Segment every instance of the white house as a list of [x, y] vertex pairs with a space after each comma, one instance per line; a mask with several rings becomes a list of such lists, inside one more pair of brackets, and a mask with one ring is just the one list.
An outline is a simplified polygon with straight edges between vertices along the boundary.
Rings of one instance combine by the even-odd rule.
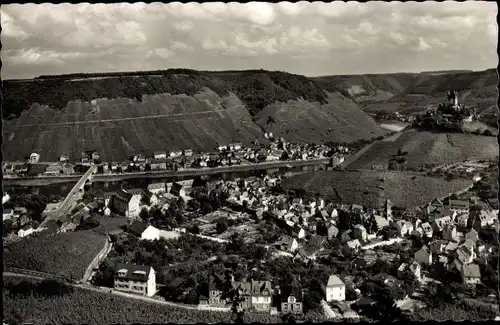
[[345, 301], [345, 291], [346, 287], [343, 281], [336, 275], [331, 275], [328, 280], [326, 288], [326, 300], [327, 302], [336, 301]]
[[18, 231], [17, 236], [20, 237], [24, 237], [28, 236], [34, 232], [35, 232], [35, 230], [31, 224], [28, 224]]
[[166, 187], [165, 183], [151, 183], [153, 184], [149, 184], [147, 188], [150, 192], [157, 194], [161, 192], [166, 192]]
[[176, 151], [171, 151], [169, 155], [170, 155], [171, 158], [174, 158], [182, 156], [183, 153], [182, 150], [174, 150]]
[[14, 214], [14, 213], [13, 209], [4, 209], [3, 214], [3, 221], [13, 218]]
[[10, 200], [10, 195], [8, 193], [4, 193], [2, 200], [2, 204], [4, 204]]
[[160, 230], [152, 226], [148, 226], [142, 233], [141, 235], [141, 239], [146, 240], [159, 240], [160, 236]]
[[154, 152], [154, 159], [166, 159], [167, 155], [165, 151], [158, 151]]
[[35, 163], [39, 162], [40, 158], [40, 154], [39, 154], [35, 152], [30, 155], [30, 160], [29, 158], [30, 163]]
[[156, 292], [156, 273], [154, 269], [149, 266], [129, 264], [118, 264], [114, 278], [114, 289], [125, 292], [129, 292], [149, 296], [153, 296]]

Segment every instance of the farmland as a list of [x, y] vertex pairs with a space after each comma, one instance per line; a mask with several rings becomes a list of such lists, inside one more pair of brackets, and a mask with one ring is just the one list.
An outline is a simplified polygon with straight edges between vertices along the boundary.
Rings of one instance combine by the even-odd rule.
[[82, 278], [87, 267], [104, 246], [107, 238], [90, 230], [69, 233], [49, 234], [41, 232], [37, 235], [25, 238], [8, 246], [4, 253], [4, 262], [6, 266], [23, 269], [37, 271], [65, 277], [72, 277], [78, 279]]
[[[34, 151], [40, 152], [42, 161], [53, 161], [63, 153], [77, 158], [83, 150], [98, 150], [105, 161], [121, 161], [140, 151], [150, 155], [153, 151], [191, 148], [197, 151], [211, 151], [219, 143], [238, 141], [248, 146], [254, 139], [266, 144], [263, 132], [272, 132], [277, 136], [284, 136], [290, 141], [304, 141], [320, 143], [326, 141], [354, 142], [360, 139], [372, 139], [387, 133], [352, 101], [337, 92], [326, 94], [305, 77], [296, 76], [296, 84], [283, 84], [280, 75], [264, 72], [257, 74], [240, 72], [233, 74], [217, 73], [210, 77], [212, 82], [206, 81], [207, 76], [176, 76], [177, 87], [167, 83], [173, 76], [133, 78], [112, 78], [93, 80], [84, 79], [69, 81], [39, 80], [23, 83], [22, 87], [11, 81], [7, 83], [11, 92], [4, 101], [4, 116], [11, 116], [4, 123], [5, 140], [3, 146], [6, 160], [21, 160]], [[40, 89], [62, 94], [55, 99], [50, 99], [48, 95], [25, 98], [21, 90], [36, 92]], [[255, 87], [271, 91], [254, 95]], [[308, 87], [314, 88], [314, 96], [303, 92]], [[85, 93], [90, 87], [98, 87], [99, 92]], [[246, 85], [248, 77], [254, 84]], [[196, 87], [190, 84], [195, 81], [200, 84]]]
[[472, 160], [494, 160], [498, 155], [498, 146], [496, 137], [480, 136], [476, 135], [457, 133], [443, 133], [421, 132], [414, 130], [410, 130], [405, 132], [393, 141], [382, 141], [375, 143], [357, 159], [345, 167], [348, 169], [357, 170], [355, 169], [365, 170], [372, 169], [372, 165], [381, 165], [387, 170], [390, 158], [396, 155], [400, 148], [402, 152], [406, 152], [406, 164], [408, 169], [416, 170], [427, 165], [438, 165], [461, 161]]
[[470, 180], [454, 180], [448, 181], [443, 179], [409, 173], [392, 171], [320, 171], [318, 172], [300, 174], [290, 178], [285, 179], [283, 185], [285, 189], [302, 189], [312, 194], [318, 193], [335, 203], [346, 204], [361, 204], [375, 208], [379, 207], [388, 199], [398, 206], [405, 207], [411, 207], [424, 204], [437, 197], [442, 197], [454, 192], [464, 189], [473, 184]]

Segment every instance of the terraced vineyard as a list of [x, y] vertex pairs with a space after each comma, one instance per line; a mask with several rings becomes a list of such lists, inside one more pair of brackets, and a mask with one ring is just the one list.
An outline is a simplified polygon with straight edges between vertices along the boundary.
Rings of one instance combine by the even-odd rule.
[[397, 154], [400, 148], [402, 152], [406, 152], [407, 168], [417, 170], [421, 167], [428, 165], [438, 165], [461, 161], [472, 160], [495, 160], [498, 156], [498, 146], [496, 137], [480, 136], [476, 135], [457, 133], [443, 133], [421, 132], [414, 130], [410, 130], [405, 132], [394, 141], [381, 141], [376, 143], [357, 159], [346, 166], [346, 169], [353, 170], [367, 170], [372, 169], [373, 165], [381, 165], [387, 170], [390, 158]]
[[107, 239], [105, 235], [99, 234], [90, 230], [69, 233], [49, 234], [42, 233], [22, 239], [9, 245], [4, 253], [4, 262], [6, 266], [22, 269], [37, 271], [65, 277], [72, 277], [76, 279], [81, 279], [86, 269], [95, 257], [101, 250], [104, 246]]
[[389, 171], [321, 171], [301, 174], [285, 179], [283, 185], [285, 189], [303, 189], [312, 195], [318, 193], [334, 203], [345, 204], [361, 204], [365, 206], [376, 208], [381, 207], [387, 198], [397, 205], [404, 207], [411, 207], [424, 204], [438, 197], [442, 197], [454, 192], [462, 190], [472, 185], [472, 181], [460, 179], [448, 181], [443, 179], [412, 173]]
[[[335, 91], [329, 94], [307, 77], [279, 72], [256, 71], [206, 72], [172, 70], [159, 72], [153, 76], [151, 72], [102, 75], [97, 78], [90, 76], [56, 76], [27, 81], [6, 81], [4, 86], [6, 90], [3, 104], [5, 140], [2, 147], [6, 160], [21, 160], [34, 151], [39, 151], [42, 161], [53, 161], [63, 154], [69, 154], [71, 158], [77, 159], [83, 150], [98, 150], [105, 161], [124, 161], [139, 150], [149, 154], [158, 150], [169, 150], [190, 148], [197, 151], [209, 151], [214, 149], [217, 143], [241, 142], [246, 146], [256, 139], [265, 144], [264, 132], [271, 132], [290, 141], [303, 141], [321, 143], [325, 141], [342, 141], [350, 143], [363, 139], [368, 140], [388, 133], [382, 129], [350, 99]], [[267, 123], [273, 119], [277, 123]]]

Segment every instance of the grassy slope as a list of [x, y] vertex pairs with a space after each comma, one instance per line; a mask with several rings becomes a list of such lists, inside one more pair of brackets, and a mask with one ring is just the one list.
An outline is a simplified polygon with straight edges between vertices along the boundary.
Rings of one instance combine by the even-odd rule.
[[66, 277], [82, 278], [87, 267], [101, 250], [107, 240], [105, 236], [89, 230], [71, 233], [47, 234], [40, 233], [38, 236], [33, 236], [25, 238], [8, 246], [8, 251], [4, 253], [4, 262], [6, 266], [43, 272]]
[[423, 204], [437, 197], [441, 197], [453, 192], [463, 189], [472, 184], [467, 180], [456, 180], [448, 181], [438, 178], [407, 174], [403, 172], [392, 172], [372, 171], [361, 172], [331, 171], [322, 171], [318, 172], [300, 174], [284, 180], [284, 187], [289, 189], [302, 188], [311, 193], [319, 193], [335, 203], [350, 204], [360, 204], [370, 207], [380, 207], [388, 197], [395, 205], [410, 207]]
[[[251, 71], [206, 73], [189, 71], [181, 74], [173, 71], [155, 75], [68, 80], [79, 76], [65, 76], [26, 82], [6, 81], [3, 113], [6, 118], [12, 115], [20, 117], [3, 122], [5, 139], [3, 150], [6, 160], [20, 160], [33, 151], [41, 151], [41, 160], [52, 160], [65, 153], [78, 158], [80, 151], [98, 149], [105, 160], [124, 160], [134, 153], [147, 148], [147, 153], [162, 149], [167, 150], [189, 148], [200, 150], [212, 150], [218, 142], [240, 141], [246, 144], [257, 138], [263, 140], [263, 128], [292, 140], [303, 140], [316, 141], [341, 139], [346, 142], [373, 138], [385, 133], [355, 103], [337, 93], [328, 94], [313, 81], [305, 77], [278, 72]], [[268, 115], [273, 116], [281, 126], [267, 124]], [[276, 112], [275, 106], [281, 106], [280, 112]]]
[[389, 160], [392, 156], [397, 154], [398, 149], [402, 149], [403, 152], [408, 152], [407, 157], [407, 165], [411, 168], [417, 168], [422, 165], [429, 164], [443, 164], [468, 160], [495, 159], [498, 155], [498, 146], [496, 137], [490, 137], [456, 133], [447, 134], [441, 133], [420, 132], [411, 130], [404, 133], [394, 141], [383, 141], [376, 143], [355, 161], [346, 166], [349, 169], [371, 169], [373, 165], [381, 165], [387, 168]]
[[497, 85], [498, 81], [498, 75], [495, 69], [490, 69], [485, 71], [475, 72], [458, 72], [438, 74], [412, 74], [408, 73], [394, 74], [368, 75], [338, 76], [332, 76], [313, 78], [320, 85], [324, 88], [331, 91], [336, 90], [340, 91], [359, 103], [365, 110], [372, 111], [384, 110], [411, 113], [421, 111], [430, 106], [435, 106], [443, 101], [448, 90], [454, 89], [459, 92], [460, 100], [467, 105], [476, 106], [480, 112], [491, 112], [496, 111], [496, 99], [498, 95]]

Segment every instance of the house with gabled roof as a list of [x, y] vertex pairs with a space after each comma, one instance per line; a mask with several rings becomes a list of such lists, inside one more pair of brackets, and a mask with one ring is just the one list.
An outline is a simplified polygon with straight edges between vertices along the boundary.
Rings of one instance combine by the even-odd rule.
[[303, 295], [302, 288], [297, 285], [285, 285], [280, 290], [281, 314], [302, 314], [303, 309], [302, 305], [303, 299]]
[[327, 236], [328, 240], [333, 240], [331, 239], [336, 238], [339, 232], [338, 227], [337, 229], [334, 225], [330, 225], [327, 230]]
[[463, 227], [467, 227], [468, 224], [469, 214], [468, 212], [464, 213], [459, 213], [456, 218], [456, 222], [458, 226]]
[[336, 301], [345, 301], [345, 291], [346, 287], [344, 282], [340, 279], [338, 275], [330, 275], [326, 287], [326, 300], [327, 302]]
[[461, 268], [461, 272], [462, 280], [464, 284], [477, 284], [481, 283], [481, 275], [479, 265], [475, 264], [471, 264], [469, 265], [465, 265]]
[[120, 291], [134, 293], [149, 296], [155, 295], [156, 291], [156, 271], [150, 266], [130, 264], [117, 264], [114, 276], [114, 289]]
[[237, 307], [240, 310], [246, 310], [250, 309], [251, 305], [251, 283], [246, 281], [232, 281], [231, 284], [233, 290], [237, 290], [239, 295], [241, 299]]
[[424, 265], [428, 266], [432, 265], [432, 253], [426, 245], [425, 244], [422, 248], [415, 253], [415, 261], [417, 261], [420, 265]]
[[298, 243], [295, 238], [291, 238], [290, 236], [283, 236], [279, 241], [273, 244], [278, 250], [280, 250], [288, 252], [294, 252], [298, 247]]
[[346, 242], [345, 246], [352, 252], [356, 252], [357, 251], [361, 248], [361, 244], [358, 239], [353, 239], [355, 240], [351, 240], [347, 242]]
[[433, 254], [439, 255], [445, 253], [446, 251], [447, 242], [443, 240], [435, 240], [429, 243], [429, 245], [430, 249]]
[[433, 224], [434, 226], [434, 230], [437, 231], [443, 231], [444, 227], [448, 225], [452, 225], [453, 222], [450, 216], [444, 216], [446, 217], [437, 218], [435, 219]]
[[449, 209], [456, 212], [468, 212], [470, 207], [468, 201], [458, 200], [449, 200], [447, 207]]
[[450, 241], [457, 241], [457, 230], [456, 226], [452, 225], [445, 225], [445, 226], [442, 231], [443, 240], [444, 239]]
[[259, 281], [251, 280], [251, 305], [253, 310], [266, 312], [270, 311], [272, 302], [272, 297], [273, 293], [270, 281]]
[[[136, 194], [133, 190], [125, 190], [121, 190], [113, 193], [109, 199], [106, 206], [115, 211], [119, 214], [127, 217], [131, 217], [138, 216], [140, 212], [140, 203], [142, 196], [142, 189], [140, 194]], [[106, 202], [106, 195], [105, 200]]]
[[470, 240], [475, 243], [479, 240], [479, 236], [477, 230], [473, 229], [472, 229], [464, 235], [466, 240]]
[[421, 229], [423, 230], [424, 234], [427, 238], [432, 238], [433, 236], [433, 228], [431, 226], [428, 222], [424, 222], [426, 223], [421, 224]]

